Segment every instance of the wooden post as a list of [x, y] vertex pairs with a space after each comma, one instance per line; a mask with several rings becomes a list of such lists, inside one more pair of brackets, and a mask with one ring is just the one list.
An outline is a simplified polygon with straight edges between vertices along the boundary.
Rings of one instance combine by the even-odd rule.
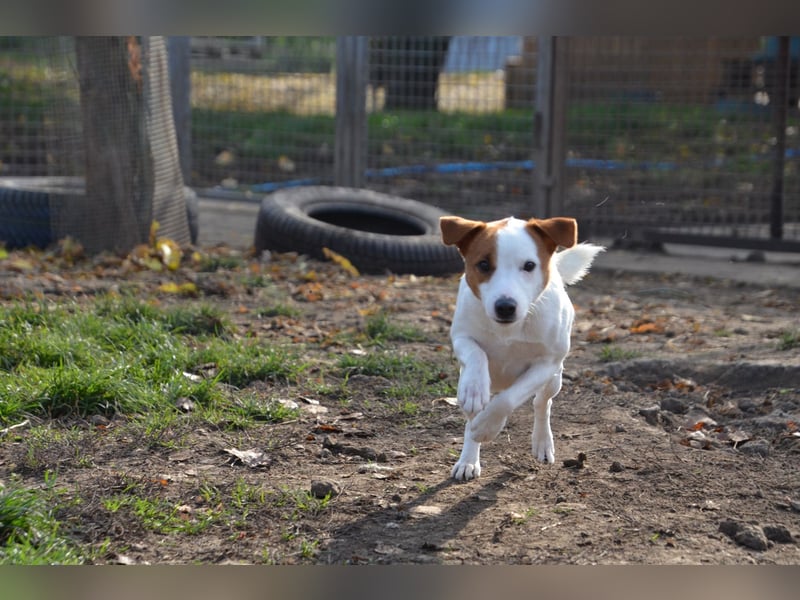
[[368, 38], [364, 36], [339, 36], [336, 43], [336, 123], [334, 165], [334, 181], [335, 185], [359, 188], [363, 186], [366, 163], [367, 122], [366, 113], [366, 91], [368, 75]]
[[184, 181], [188, 186], [191, 182], [191, 71], [190, 67], [191, 51], [190, 36], [172, 36], [167, 38], [168, 48], [169, 73], [174, 122], [175, 126], [181, 169]]
[[533, 173], [534, 180], [533, 193], [533, 217], [544, 218], [555, 216], [562, 211], [564, 194], [564, 165], [566, 152], [567, 64], [566, 37], [544, 36], [538, 39], [538, 51], [536, 95], [534, 118], [534, 131], [533, 158], [535, 165]]

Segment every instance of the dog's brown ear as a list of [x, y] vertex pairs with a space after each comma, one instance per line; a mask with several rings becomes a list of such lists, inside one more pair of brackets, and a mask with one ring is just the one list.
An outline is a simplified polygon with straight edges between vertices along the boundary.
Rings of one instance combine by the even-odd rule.
[[466, 252], [469, 245], [476, 235], [486, 227], [486, 223], [479, 221], [474, 221], [455, 216], [446, 216], [440, 218], [440, 226], [442, 234], [442, 240], [447, 245], [456, 245], [463, 257]]
[[554, 252], [558, 246], [569, 248], [573, 246], [577, 243], [577, 222], [574, 218], [560, 217], [541, 219], [530, 219], [526, 227], [541, 234], [550, 252]]

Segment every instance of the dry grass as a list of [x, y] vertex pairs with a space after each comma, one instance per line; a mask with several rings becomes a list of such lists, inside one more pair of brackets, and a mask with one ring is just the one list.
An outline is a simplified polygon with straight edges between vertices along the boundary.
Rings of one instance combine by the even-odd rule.
[[[323, 114], [332, 116], [335, 112], [335, 74], [314, 74], [300, 73], [294, 74], [266, 75], [235, 73], [211, 73], [193, 72], [191, 81], [193, 106], [197, 108], [221, 111], [254, 112], [283, 111], [300, 115]], [[504, 72], [488, 72], [484, 73], [446, 74], [441, 75], [439, 90], [439, 109], [444, 112], [492, 112], [504, 110], [505, 101]], [[383, 106], [384, 95], [382, 90], [378, 90], [373, 101], [371, 87], [367, 94], [367, 105], [369, 109], [379, 109]]]

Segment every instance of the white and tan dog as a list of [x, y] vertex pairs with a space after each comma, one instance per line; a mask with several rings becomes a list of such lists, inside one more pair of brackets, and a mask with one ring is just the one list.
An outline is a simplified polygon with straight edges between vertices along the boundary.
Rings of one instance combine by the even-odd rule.
[[[550, 424], [551, 399], [561, 390], [563, 362], [569, 351], [574, 311], [564, 286], [580, 281], [602, 247], [590, 244], [577, 244], [577, 222], [570, 218], [531, 219], [527, 221], [511, 218], [487, 223], [449, 216], [440, 219], [443, 242], [448, 245], [456, 245], [465, 261], [465, 273], [460, 282], [451, 330], [453, 350], [461, 366], [457, 395], [459, 404], [467, 418], [461, 455], [452, 470], [452, 477], [461, 481], [477, 478], [481, 473], [480, 444], [493, 440], [501, 431], [511, 413], [528, 399], [533, 397], [534, 417], [532, 448], [533, 456], [544, 462], [554, 462], [554, 444]], [[559, 245], [566, 250], [556, 252]]]

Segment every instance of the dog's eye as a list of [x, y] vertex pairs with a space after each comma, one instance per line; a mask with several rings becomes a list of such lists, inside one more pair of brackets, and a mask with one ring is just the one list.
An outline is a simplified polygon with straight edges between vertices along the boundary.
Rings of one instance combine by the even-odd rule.
[[491, 270], [491, 266], [490, 262], [486, 259], [484, 259], [477, 263], [476, 267], [477, 265], [478, 270], [484, 273], [489, 273]]
[[532, 272], [535, 269], [536, 265], [533, 261], [526, 261], [523, 267], [524, 271], [528, 272]]

